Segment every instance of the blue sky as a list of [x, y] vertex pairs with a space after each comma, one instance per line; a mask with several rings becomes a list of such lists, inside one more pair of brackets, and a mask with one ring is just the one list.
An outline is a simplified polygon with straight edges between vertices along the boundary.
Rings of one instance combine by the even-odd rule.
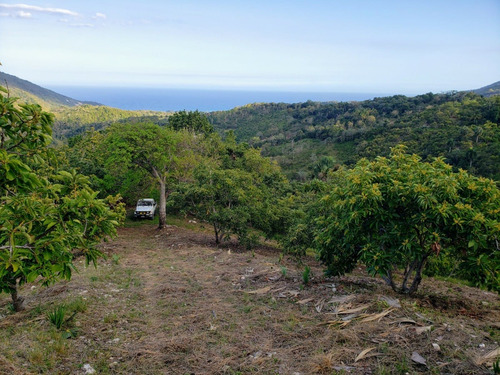
[[452, 0], [344, 1], [300, 0], [204, 1], [58, 0], [20, 2], [0, 0], [0, 60], [4, 71], [43, 85], [69, 85], [184, 88], [367, 92], [412, 94], [476, 88], [500, 80], [500, 0]]

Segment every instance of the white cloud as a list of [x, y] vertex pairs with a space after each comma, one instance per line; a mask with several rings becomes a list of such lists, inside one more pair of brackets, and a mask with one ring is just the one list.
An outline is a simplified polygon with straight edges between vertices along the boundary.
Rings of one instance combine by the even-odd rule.
[[105, 19], [107, 18], [106, 14], [100, 13], [98, 11], [98, 14], [97, 12], [93, 18], [96, 19]]
[[6, 4], [0, 3], [0, 8], [16, 11], [18, 16], [21, 12], [25, 14], [31, 12], [36, 12], [53, 14], [60, 15], [75, 16], [79, 16], [78, 13], [67, 9], [57, 8], [46, 8], [32, 5], [24, 4]]
[[32, 16], [32, 14], [28, 12], [22, 11], [18, 11], [17, 13], [16, 11], [16, 16], [22, 18], [31, 18]]

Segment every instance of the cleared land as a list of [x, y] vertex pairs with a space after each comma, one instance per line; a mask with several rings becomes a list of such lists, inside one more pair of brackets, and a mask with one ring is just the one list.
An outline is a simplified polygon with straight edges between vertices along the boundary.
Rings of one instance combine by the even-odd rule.
[[[10, 312], [8, 295], [0, 295], [0, 374], [27, 374], [31, 373], [70, 374], [98, 373], [109, 374], [328, 374], [489, 374], [491, 366], [499, 354], [500, 302], [497, 294], [442, 281], [425, 278], [418, 297], [408, 298], [396, 295], [378, 279], [368, 277], [361, 269], [346, 277], [325, 279], [318, 264], [308, 259], [313, 276], [309, 285], [303, 286], [303, 267], [287, 259], [280, 259], [279, 252], [271, 247], [261, 247], [253, 251], [246, 251], [230, 243], [217, 248], [210, 233], [173, 226], [160, 233], [150, 222], [120, 229], [118, 238], [103, 245], [103, 250], [109, 257], [96, 268], [85, 268], [83, 262], [76, 262], [79, 270], [70, 282], [60, 282], [48, 288], [26, 285], [21, 292], [26, 298], [26, 310], [16, 314]], [[58, 331], [46, 316], [60, 305], [66, 305], [66, 318], [73, 317]]]

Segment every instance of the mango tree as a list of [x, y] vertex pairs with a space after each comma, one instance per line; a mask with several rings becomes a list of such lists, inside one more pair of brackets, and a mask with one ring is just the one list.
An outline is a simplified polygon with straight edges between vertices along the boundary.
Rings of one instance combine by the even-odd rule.
[[11, 293], [14, 310], [18, 311], [23, 308], [23, 298], [18, 295], [18, 287], [27, 282], [38, 281], [45, 285], [52, 283], [61, 278], [70, 279], [74, 267], [72, 262], [75, 251], [85, 255], [87, 262], [95, 262], [102, 255], [96, 246], [104, 238], [115, 234], [122, 214], [122, 208], [118, 201], [118, 197], [110, 197], [105, 200], [97, 199], [97, 194], [89, 187], [88, 178], [77, 173], [58, 170], [51, 151], [48, 147], [51, 140], [52, 115], [42, 111], [39, 105], [18, 105], [15, 98], [10, 98], [7, 91], [0, 87], [2, 94], [0, 98], [0, 292]]
[[499, 241], [500, 237], [500, 191], [493, 180], [475, 177], [462, 170], [456, 172], [439, 157], [431, 163], [422, 162], [419, 156], [405, 154], [403, 146], [393, 149], [389, 158], [380, 157], [373, 161], [360, 160], [352, 170], [341, 170], [336, 173], [336, 183], [321, 200], [317, 219], [315, 223], [315, 245], [321, 260], [327, 265], [329, 274], [339, 275], [351, 271], [359, 261], [365, 264], [370, 273], [380, 275], [396, 291], [409, 294], [415, 293], [422, 279], [422, 273], [429, 257], [439, 257], [442, 249], [446, 249], [461, 266], [461, 276], [478, 285], [483, 285], [498, 291], [500, 287], [499, 271], [500, 261]]
[[216, 243], [229, 239], [232, 234], [236, 235], [241, 243], [251, 247], [257, 238], [251, 234], [250, 228], [261, 230], [266, 236], [270, 237], [281, 233], [288, 224], [290, 218], [286, 196], [289, 187], [286, 179], [277, 165], [260, 155], [260, 151], [240, 146], [231, 140], [220, 146], [219, 154], [206, 159], [195, 170], [193, 174], [193, 181], [185, 186], [184, 191], [175, 198], [184, 202], [185, 211], [213, 225]]

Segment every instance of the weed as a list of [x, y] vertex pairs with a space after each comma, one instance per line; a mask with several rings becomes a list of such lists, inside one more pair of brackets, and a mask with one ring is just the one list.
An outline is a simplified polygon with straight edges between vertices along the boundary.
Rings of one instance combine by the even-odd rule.
[[383, 342], [379, 347], [380, 352], [383, 353], [388, 353], [389, 351], [389, 344], [387, 342]]
[[253, 306], [249, 305], [245, 305], [247, 306], [242, 306], [244, 307], [240, 310], [243, 312], [247, 314], [251, 312], [253, 310]]
[[493, 371], [495, 375], [496, 375], [500, 374], [500, 358], [499, 360], [495, 360], [497, 361], [493, 363]]
[[8, 312], [10, 313], [14, 313], [16, 312], [13, 304], [12, 303], [8, 303], [7, 308]]
[[386, 367], [387, 366], [381, 365], [376, 369], [375, 375], [391, 375], [391, 369]]
[[402, 357], [400, 361], [396, 362], [395, 367], [396, 369], [398, 374], [406, 374], [408, 371], [409, 373], [409, 368], [407, 360], [405, 357]]
[[194, 292], [200, 291], [203, 290], [203, 286], [197, 281], [192, 279], [188, 279], [188, 283], [190, 286], [190, 290]]
[[74, 328], [72, 328], [64, 331], [61, 336], [63, 337], [61, 338], [67, 339], [74, 338], [78, 336], [78, 329]]
[[310, 279], [311, 270], [309, 266], [307, 265], [306, 265], [304, 270], [302, 274], [303, 284], [306, 285], [309, 283]]
[[30, 312], [30, 317], [35, 317], [39, 316], [42, 312], [43, 310], [40, 304], [39, 304], [33, 308]]
[[382, 300], [377, 300], [376, 304], [376, 308], [377, 312], [380, 312], [390, 307], [388, 303], [386, 301]]
[[121, 256], [117, 254], [113, 254], [112, 257], [112, 262], [114, 265], [118, 265], [121, 258]]
[[286, 278], [287, 274], [287, 268], [284, 266], [280, 266], [281, 271], [282, 275], [282, 276]]
[[61, 329], [65, 321], [66, 310], [66, 306], [62, 305], [58, 306], [54, 310], [47, 313], [47, 317], [50, 323], [52, 323], [57, 329]]
[[119, 320], [116, 313], [109, 313], [111, 314], [108, 314], [103, 318], [103, 322], [108, 324], [109, 323], [113, 323]]
[[91, 276], [90, 279], [91, 282], [97, 282], [98, 281], [98, 277], [96, 276]]

